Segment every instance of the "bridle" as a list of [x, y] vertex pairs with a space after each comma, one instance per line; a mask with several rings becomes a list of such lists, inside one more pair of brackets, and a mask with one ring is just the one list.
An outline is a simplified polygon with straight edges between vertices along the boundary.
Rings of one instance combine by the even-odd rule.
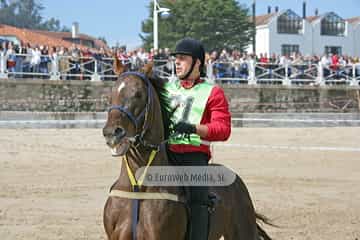
[[[150, 108], [153, 104], [153, 94], [151, 90], [151, 84], [148, 78], [144, 74], [136, 72], [126, 72], [122, 74], [121, 73], [120, 78], [124, 78], [127, 76], [132, 75], [141, 78], [146, 85], [147, 93], [147, 100], [146, 104], [144, 108], [138, 116], [136, 116], [128, 110], [128, 108], [122, 105], [113, 105], [109, 108], [108, 113], [109, 113], [113, 110], [117, 110], [125, 114], [135, 127], [136, 131], [135, 136], [126, 138], [132, 143], [132, 145], [136, 147], [140, 145], [140, 144], [148, 148], [158, 149], [160, 144], [153, 144], [149, 143], [144, 140], [144, 136], [149, 128], [149, 124], [148, 117], [150, 110]], [[143, 125], [141, 128], [141, 132], [138, 131], [140, 130], [139, 126], [142, 119], [143, 119]]]

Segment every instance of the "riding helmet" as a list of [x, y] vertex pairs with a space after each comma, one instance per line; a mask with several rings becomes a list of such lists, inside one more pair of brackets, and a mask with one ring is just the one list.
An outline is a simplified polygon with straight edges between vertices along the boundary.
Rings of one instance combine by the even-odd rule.
[[180, 54], [187, 55], [191, 56], [196, 59], [199, 59], [201, 63], [201, 68], [202, 68], [205, 62], [205, 51], [203, 46], [201, 42], [197, 40], [190, 38], [185, 38], [181, 40], [177, 43], [174, 53], [173, 51], [171, 54], [173, 56], [177, 55], [175, 54]]

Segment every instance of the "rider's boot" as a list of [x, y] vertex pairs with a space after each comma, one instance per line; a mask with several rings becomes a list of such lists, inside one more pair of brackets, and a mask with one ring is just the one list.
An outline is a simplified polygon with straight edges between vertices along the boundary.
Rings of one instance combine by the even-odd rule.
[[208, 187], [191, 187], [190, 193], [191, 197], [190, 208], [190, 218], [191, 216], [190, 225], [190, 240], [208, 240], [209, 222], [209, 213], [208, 204], [207, 204], [209, 200], [208, 195]]
[[190, 240], [208, 240], [208, 230], [209, 232], [208, 226], [209, 226], [208, 222], [209, 218], [209, 214], [208, 207], [204, 205], [192, 205], [190, 208], [191, 215], [190, 234]]

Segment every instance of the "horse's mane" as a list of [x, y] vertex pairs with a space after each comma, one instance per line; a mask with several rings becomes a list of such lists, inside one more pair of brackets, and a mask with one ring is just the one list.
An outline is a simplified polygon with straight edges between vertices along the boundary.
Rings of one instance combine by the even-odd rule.
[[171, 126], [173, 125], [172, 116], [174, 111], [172, 109], [170, 105], [170, 100], [168, 96], [168, 93], [165, 87], [165, 83], [168, 81], [156, 75], [152, 75], [149, 79], [157, 94], [160, 102], [162, 116], [164, 128], [164, 135], [165, 139], [168, 139], [171, 133]]
[[172, 117], [174, 110], [170, 105], [170, 100], [168, 96], [168, 92], [165, 86], [167, 79], [162, 78], [156, 74], [153, 70], [153, 65], [154, 64], [150, 63], [145, 65], [141, 71], [143, 73], [147, 76], [150, 82], [154, 88], [158, 96], [160, 103], [161, 110], [164, 128], [164, 135], [165, 139], [168, 139], [171, 133], [171, 129], [173, 124]]

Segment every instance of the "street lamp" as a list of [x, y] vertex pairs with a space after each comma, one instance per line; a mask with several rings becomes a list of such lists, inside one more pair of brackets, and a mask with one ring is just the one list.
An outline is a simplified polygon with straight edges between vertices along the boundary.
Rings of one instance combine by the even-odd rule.
[[158, 49], [158, 14], [161, 13], [169, 13], [170, 9], [166, 8], [164, 8], [160, 7], [157, 1], [158, 0], [153, 0], [154, 5], [153, 10], [153, 44], [154, 50], [157, 49]]
[[253, 0], [252, 9], [252, 18], [253, 26], [252, 43], [252, 48], [253, 48], [252, 50], [255, 57], [256, 55], [256, 29], [257, 31], [256, 26], [256, 0]]

